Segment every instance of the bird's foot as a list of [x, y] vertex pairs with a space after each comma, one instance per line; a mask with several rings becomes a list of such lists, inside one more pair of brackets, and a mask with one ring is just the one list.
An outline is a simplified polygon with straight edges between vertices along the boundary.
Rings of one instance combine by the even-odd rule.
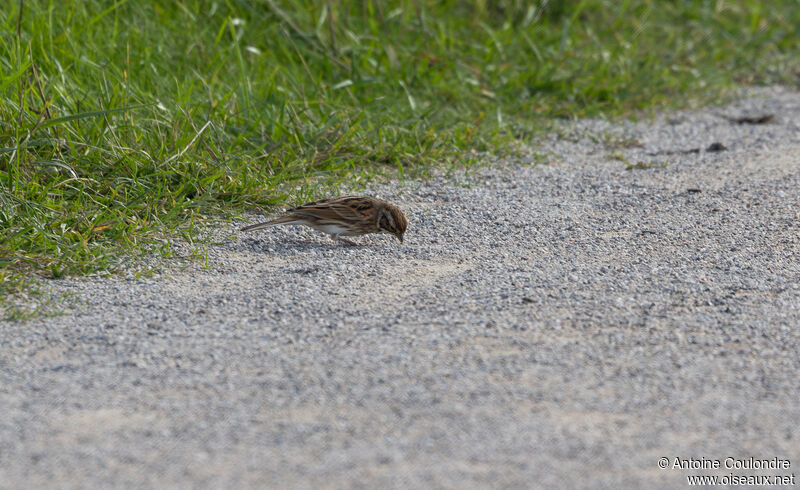
[[348, 239], [337, 236], [333, 236], [334, 240], [337, 240], [342, 242], [348, 245], [352, 246], [356, 246], [358, 244]]

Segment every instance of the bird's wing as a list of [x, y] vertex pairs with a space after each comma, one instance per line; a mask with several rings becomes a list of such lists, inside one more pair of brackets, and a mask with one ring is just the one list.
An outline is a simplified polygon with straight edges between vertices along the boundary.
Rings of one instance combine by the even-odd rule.
[[305, 204], [289, 211], [290, 215], [318, 220], [334, 222], [347, 222], [360, 221], [371, 218], [375, 215], [376, 207], [374, 203], [368, 198], [354, 196], [343, 196], [335, 198], [317, 201]]

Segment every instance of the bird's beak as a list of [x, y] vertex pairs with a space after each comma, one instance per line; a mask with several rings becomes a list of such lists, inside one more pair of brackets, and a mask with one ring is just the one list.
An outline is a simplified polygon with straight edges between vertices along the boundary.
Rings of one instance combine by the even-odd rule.
[[403, 235], [397, 235], [397, 237], [401, 243], [402, 245], [404, 238], [403, 240]]

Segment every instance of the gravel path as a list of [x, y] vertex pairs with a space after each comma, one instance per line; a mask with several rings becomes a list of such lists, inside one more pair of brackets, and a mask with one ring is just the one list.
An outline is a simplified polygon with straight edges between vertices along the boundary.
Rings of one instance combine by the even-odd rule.
[[[373, 193], [399, 203], [411, 222], [404, 246], [389, 236], [363, 237], [357, 247], [336, 244], [306, 228], [283, 227], [241, 236], [227, 224], [208, 251], [207, 269], [197, 266], [149, 279], [71, 279], [47, 283], [54, 296], [64, 295], [65, 315], [21, 323], [0, 321], [0, 487], [292, 488], [683, 487], [691, 474], [791, 475], [800, 462], [800, 93], [763, 88], [731, 106], [667, 115], [643, 123], [574, 122], [537, 144], [534, 155], [494, 165], [469, 176], [375, 187]], [[788, 458], [790, 469], [709, 472], [658, 468], [658, 458], [728, 458]], [[775, 116], [763, 124], [737, 123], [735, 117]]]

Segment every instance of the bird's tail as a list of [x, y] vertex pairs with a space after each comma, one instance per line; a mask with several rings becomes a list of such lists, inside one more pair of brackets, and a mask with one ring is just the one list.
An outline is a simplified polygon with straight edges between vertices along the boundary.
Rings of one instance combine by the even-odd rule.
[[298, 221], [295, 217], [288, 216], [284, 216], [276, 219], [251, 225], [246, 226], [240, 229], [240, 231], [251, 231], [263, 228], [284, 224], [290, 224]]

